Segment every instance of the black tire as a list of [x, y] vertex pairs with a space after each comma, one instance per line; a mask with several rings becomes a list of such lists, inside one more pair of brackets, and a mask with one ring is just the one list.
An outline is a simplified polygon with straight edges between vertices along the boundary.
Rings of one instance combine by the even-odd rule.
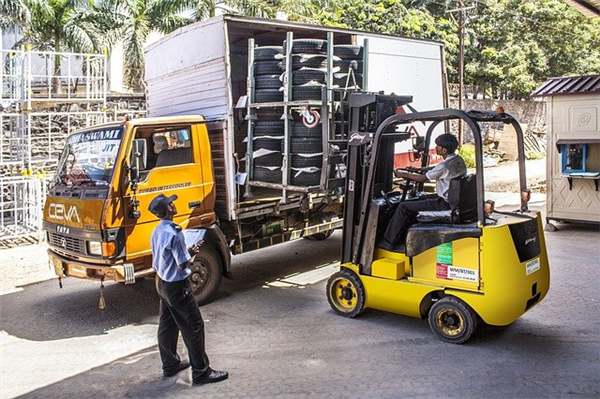
[[349, 80], [347, 77], [347, 74], [342, 74], [345, 76], [341, 77], [335, 77], [334, 75], [334, 85], [336, 85], [342, 88], [345, 88], [347, 83], [349, 87], [353, 87], [356, 80], [356, 82], [357, 86], [362, 88], [363, 84], [363, 75], [359, 74], [355, 74], [353, 80], [351, 76]]
[[281, 74], [281, 69], [279, 66], [279, 61], [258, 61], [254, 63], [254, 74], [258, 76], [259, 75], [272, 75]]
[[340, 70], [336, 73], [348, 73], [350, 69], [353, 69], [355, 74], [362, 75], [363, 73], [363, 63], [362, 61], [352, 60], [341, 60], [339, 61], [334, 61], [334, 67], [340, 67]]
[[301, 168], [314, 167], [321, 168], [322, 166], [323, 159], [322, 155], [320, 156], [306, 157], [298, 155], [292, 154], [291, 157], [291, 168]]
[[189, 277], [193, 294], [199, 305], [207, 303], [214, 295], [218, 289], [221, 283], [223, 275], [223, 266], [221, 258], [209, 243], [204, 243], [201, 247], [201, 251], [197, 254], [193, 263], [190, 267], [192, 272]]
[[301, 85], [305, 84], [309, 82], [315, 82], [319, 83], [324, 84], [326, 79], [326, 72], [322, 70], [314, 68], [303, 68], [292, 72], [292, 80], [294, 85]]
[[441, 340], [448, 343], [461, 344], [467, 341], [476, 329], [477, 325], [477, 315], [468, 305], [456, 297], [448, 296], [440, 299], [433, 304], [429, 312], [428, 319], [429, 325], [433, 333]]
[[276, 55], [283, 53], [283, 48], [280, 46], [264, 46], [260, 47], [256, 47], [254, 50], [254, 60], [273, 60]]
[[[327, 54], [327, 40], [311, 39], [294, 39], [292, 43], [292, 54]], [[286, 39], [283, 44], [283, 49], [286, 49], [287, 43]]]
[[283, 91], [276, 89], [264, 89], [260, 90], [256, 90], [254, 99], [255, 103], [281, 102], [283, 101]]
[[255, 89], [259, 90], [262, 89], [277, 89], [282, 87], [282, 83], [279, 79], [280, 75], [274, 74], [276, 75], [260, 75], [255, 77]]
[[290, 138], [290, 153], [299, 154], [309, 154], [318, 153], [323, 151], [322, 143], [322, 138]]
[[277, 134], [283, 135], [284, 129], [284, 120], [256, 120], [254, 128], [254, 136], [268, 135]]
[[254, 151], [261, 149], [265, 149], [277, 151], [281, 152], [283, 149], [283, 139], [259, 138], [254, 139], [253, 147]]
[[291, 185], [294, 186], [306, 187], [317, 186], [320, 184], [321, 171], [320, 170], [313, 173], [308, 173], [304, 172], [297, 176], [295, 176], [295, 171], [292, 171], [291, 181]]
[[253, 159], [254, 163], [254, 165], [261, 166], [282, 166], [283, 156], [281, 153], [273, 153], [265, 155], [264, 155], [260, 157]]
[[302, 122], [292, 122], [290, 125], [290, 136], [293, 138], [322, 138], [322, 126], [323, 125], [319, 124], [315, 127], [310, 128], [305, 126]]
[[342, 267], [340, 271], [332, 275], [328, 280], [326, 287], [326, 294], [330, 305], [334, 312], [340, 315], [351, 318], [355, 317], [362, 313], [364, 309], [366, 298], [364, 287], [359, 277], [352, 271], [346, 268]]
[[324, 240], [328, 238], [333, 234], [333, 230], [329, 230], [325, 232], [321, 232], [308, 236], [307, 236], [302, 237], [309, 240], [320, 241]]
[[298, 101], [313, 100], [320, 101], [322, 98], [322, 86], [293, 86], [292, 91], [292, 101]]
[[264, 168], [255, 168], [253, 175], [253, 181], [257, 181], [269, 183], [282, 183], [282, 172], [280, 169], [276, 170], [271, 170]]
[[339, 57], [345, 60], [363, 60], [363, 47], [358, 45], [334, 45], [334, 55]]
[[[306, 56], [301, 54], [292, 56], [292, 70], [297, 70], [301, 68], [325, 68], [327, 65], [327, 57], [324, 55], [320, 55], [310, 54]], [[284, 57], [280, 64], [281, 69], [284, 70], [286, 69], [286, 61]]]

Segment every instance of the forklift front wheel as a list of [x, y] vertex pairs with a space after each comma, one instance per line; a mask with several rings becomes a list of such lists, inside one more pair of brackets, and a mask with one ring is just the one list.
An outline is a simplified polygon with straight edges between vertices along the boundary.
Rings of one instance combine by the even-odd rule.
[[477, 326], [477, 317], [475, 313], [469, 306], [459, 299], [454, 297], [448, 296], [440, 299], [434, 303], [429, 312], [428, 321], [431, 329], [436, 336], [443, 341], [456, 344], [461, 344], [467, 341], [471, 337]]
[[342, 268], [341, 270], [330, 277], [327, 284], [327, 295], [330, 306], [337, 314], [347, 317], [354, 317], [360, 314], [364, 310], [365, 300], [365, 292], [363, 284], [355, 273], [348, 269]]

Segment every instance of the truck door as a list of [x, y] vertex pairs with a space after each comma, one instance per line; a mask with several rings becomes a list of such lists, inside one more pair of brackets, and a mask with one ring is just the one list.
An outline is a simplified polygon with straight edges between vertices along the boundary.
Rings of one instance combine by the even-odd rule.
[[[192, 124], [180, 125], [172, 125], [165, 126], [139, 126], [134, 129], [134, 140], [144, 140], [146, 149], [146, 163], [140, 165], [138, 186], [135, 195], [130, 186], [125, 189], [124, 208], [128, 235], [126, 252], [128, 256], [150, 254], [149, 238], [159, 220], [148, 210], [148, 206], [154, 197], [161, 193], [168, 196], [175, 194], [179, 197], [175, 202], [178, 213], [175, 217], [175, 223], [181, 223], [193, 217], [199, 217], [205, 213], [204, 199], [206, 194], [202, 170], [202, 161], [199, 150], [198, 137], [195, 131], [196, 126]], [[141, 216], [138, 220], [132, 217], [131, 212], [134, 208], [130, 205], [134, 199], [140, 202], [137, 208], [141, 212]]]

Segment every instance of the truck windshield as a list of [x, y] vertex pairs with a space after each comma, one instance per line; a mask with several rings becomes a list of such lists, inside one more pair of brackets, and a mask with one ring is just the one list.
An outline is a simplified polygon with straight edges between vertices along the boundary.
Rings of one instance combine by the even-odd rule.
[[106, 186], [110, 183], [123, 132], [123, 126], [118, 126], [76, 133], [68, 137], [59, 164], [55, 180], [58, 185], [73, 186]]

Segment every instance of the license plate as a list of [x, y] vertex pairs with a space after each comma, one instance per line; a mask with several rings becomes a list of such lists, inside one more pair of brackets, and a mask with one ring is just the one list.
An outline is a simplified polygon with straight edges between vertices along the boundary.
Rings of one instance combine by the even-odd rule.
[[84, 266], [76, 265], [71, 265], [71, 270], [75, 272], [84, 273], [85, 275], [86, 271], [86, 268]]

